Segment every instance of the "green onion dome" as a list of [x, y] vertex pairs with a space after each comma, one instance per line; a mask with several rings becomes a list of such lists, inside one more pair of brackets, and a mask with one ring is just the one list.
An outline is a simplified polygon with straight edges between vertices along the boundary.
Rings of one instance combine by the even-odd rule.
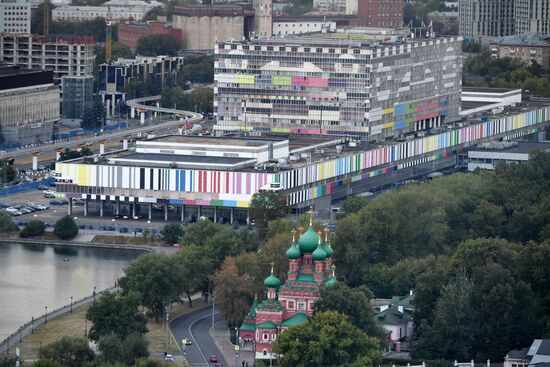
[[297, 245], [295, 239], [295, 235], [296, 231], [294, 229], [292, 232], [292, 243], [289, 249], [287, 250], [286, 255], [288, 259], [293, 260], [297, 259], [301, 256], [301, 252], [299, 247]]
[[317, 248], [313, 251], [312, 255], [315, 261], [322, 261], [326, 259], [327, 255], [325, 251], [323, 249], [321, 242], [321, 238], [319, 237]]
[[318, 235], [314, 230], [312, 225], [310, 225], [310, 226], [306, 232], [301, 235], [298, 241], [299, 246], [302, 252], [312, 253], [317, 247], [317, 245], [320, 239]]
[[327, 257], [332, 257], [334, 253], [334, 252], [329, 242], [328, 241], [328, 235], [326, 235], [324, 244], [323, 245], [323, 249], [326, 253]]
[[274, 275], [274, 273], [273, 264], [271, 267], [271, 272], [269, 276], [264, 280], [264, 286], [268, 288], [278, 288], [281, 284], [280, 280]]

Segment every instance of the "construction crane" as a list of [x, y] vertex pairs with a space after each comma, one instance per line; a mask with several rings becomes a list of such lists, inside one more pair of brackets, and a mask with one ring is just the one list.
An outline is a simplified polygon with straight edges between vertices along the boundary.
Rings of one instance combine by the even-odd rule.
[[49, 32], [49, 12], [50, 6], [49, 0], [44, 0], [43, 5], [43, 10], [42, 8], [43, 14], [43, 34], [46, 36], [48, 36]]
[[106, 29], [105, 50], [105, 59], [106, 63], [109, 63], [111, 59], [112, 55], [112, 24], [109, 20], [107, 23]]

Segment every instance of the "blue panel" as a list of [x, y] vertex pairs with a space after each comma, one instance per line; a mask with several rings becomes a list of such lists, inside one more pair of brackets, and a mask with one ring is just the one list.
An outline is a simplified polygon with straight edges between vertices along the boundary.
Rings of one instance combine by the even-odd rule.
[[399, 121], [395, 121], [394, 128], [395, 129], [401, 129], [406, 128], [406, 120], [397, 120]]
[[394, 116], [401, 116], [406, 114], [406, 104], [398, 104], [394, 105]]

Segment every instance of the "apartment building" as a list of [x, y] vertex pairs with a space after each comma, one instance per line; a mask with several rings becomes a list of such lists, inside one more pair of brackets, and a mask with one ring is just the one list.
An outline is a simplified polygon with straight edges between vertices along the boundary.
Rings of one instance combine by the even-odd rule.
[[515, 33], [515, 5], [518, 0], [459, 0], [459, 35], [467, 39], [471, 39], [478, 40], [485, 37], [501, 37], [511, 35]]
[[392, 43], [389, 35], [384, 36], [388, 41], [378, 41], [366, 31], [348, 34], [331, 33], [280, 39], [226, 42], [217, 42], [215, 50], [215, 85], [214, 110], [218, 120], [215, 129], [219, 132], [238, 130], [320, 135], [351, 136], [367, 140], [381, 140], [413, 131], [436, 127], [459, 118], [459, 110], [462, 70], [461, 38], [419, 39], [405, 39], [397, 36]]
[[519, 59], [526, 63], [530, 64], [534, 62], [546, 67], [550, 67], [550, 37], [531, 34], [526, 34], [504, 37], [490, 43], [491, 55], [496, 58], [502, 58], [507, 57]]
[[142, 20], [147, 12], [147, 10], [141, 7], [121, 7], [99, 6], [76, 6], [69, 5], [58, 7], [52, 10], [52, 17], [53, 21], [79, 21], [92, 20], [98, 18], [102, 18], [108, 21], [118, 22], [124, 20]]
[[21, 34], [29, 34], [31, 31], [31, 3], [26, 0], [0, 0], [0, 33]]
[[14, 64], [18, 64], [30, 69], [52, 70], [55, 84], [60, 84], [62, 76], [87, 76], [92, 75], [95, 56], [93, 47], [95, 42], [92, 37], [85, 36], [67, 37], [63, 38], [32, 35], [14, 35], [4, 34], [0, 36], [0, 62]]
[[550, 35], [550, 2], [547, 0], [515, 0], [515, 28], [517, 34], [530, 33], [537, 33], [546, 35]]
[[403, 0], [357, 0], [357, 13], [360, 20], [360, 24], [364, 26], [375, 27], [400, 28], [403, 26], [404, 4]]

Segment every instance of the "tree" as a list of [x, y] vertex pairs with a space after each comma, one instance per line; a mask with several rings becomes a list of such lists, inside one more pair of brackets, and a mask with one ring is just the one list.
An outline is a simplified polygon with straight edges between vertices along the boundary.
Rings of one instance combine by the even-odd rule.
[[0, 232], [10, 232], [15, 231], [18, 229], [17, 224], [13, 223], [12, 219], [10, 215], [4, 212], [0, 212]]
[[88, 342], [85, 338], [64, 336], [59, 340], [50, 344], [42, 349], [42, 356], [46, 359], [50, 359], [59, 363], [64, 366], [71, 367], [78, 367], [86, 365], [94, 359], [95, 355], [89, 346]]
[[364, 286], [356, 288], [350, 288], [342, 282], [338, 282], [332, 286], [322, 289], [320, 299], [316, 301], [314, 305], [315, 309], [315, 314], [327, 311], [335, 311], [348, 316], [351, 323], [362, 330], [370, 336], [382, 336], [382, 331], [374, 320], [374, 313], [370, 301], [372, 294], [369, 289]]
[[137, 54], [145, 56], [154, 56], [163, 55], [174, 56], [181, 47], [181, 46], [177, 38], [170, 34], [158, 34], [154, 35], [149, 35], [138, 38]]
[[473, 303], [473, 297], [474, 284], [468, 276], [462, 271], [457, 275], [443, 288], [441, 296], [438, 301], [435, 308], [433, 325], [426, 331], [424, 339], [418, 345], [418, 349], [421, 354], [429, 356], [433, 358], [443, 358], [453, 360], [467, 360], [472, 359], [474, 352], [474, 346], [476, 335], [477, 322], [475, 322], [476, 318], [476, 309]]
[[265, 239], [268, 227], [268, 222], [275, 219], [284, 217], [287, 211], [286, 196], [276, 191], [260, 191], [252, 196], [250, 204], [250, 216], [252, 220], [255, 220], [256, 226], [260, 239]]
[[253, 290], [249, 287], [250, 281], [244, 276], [239, 274], [237, 266], [234, 257], [227, 257], [220, 270], [215, 273], [213, 277], [214, 289], [216, 302], [219, 308], [220, 313], [230, 326], [237, 326], [241, 324], [245, 315], [248, 311], [251, 303], [254, 297]]
[[75, 238], [78, 233], [78, 228], [73, 218], [67, 215], [57, 221], [54, 227], [54, 234], [60, 238], [64, 240], [69, 240]]
[[87, 147], [83, 147], [80, 151], [74, 150], [67, 148], [60, 154], [60, 158], [59, 161], [64, 161], [79, 158], [85, 156], [93, 155], [93, 152]]
[[16, 172], [12, 165], [11, 165], [6, 162], [2, 162], [0, 165], [0, 177], [2, 177], [2, 181], [5, 182], [10, 182], [14, 180], [16, 176]]
[[125, 275], [119, 282], [125, 295], [132, 291], [138, 292], [140, 296], [140, 303], [148, 308], [152, 316], [158, 321], [159, 317], [164, 314], [164, 307], [173, 300], [178, 298], [178, 286], [173, 276], [174, 262], [173, 258], [163, 254], [149, 253], [138, 257], [125, 271]]
[[222, 225], [214, 223], [210, 221], [205, 220], [201, 220], [188, 226], [187, 227], [185, 233], [182, 240], [183, 244], [190, 245], [196, 245], [200, 247], [205, 245], [209, 237], [213, 237], [224, 229]]
[[212, 273], [213, 267], [213, 260], [208, 256], [204, 256], [204, 250], [194, 245], [189, 245], [184, 247], [176, 254], [175, 267], [175, 274], [177, 278], [177, 283], [180, 291], [187, 295], [189, 306], [192, 307], [192, 301], [191, 297], [192, 293], [201, 290], [205, 292], [208, 288], [209, 275]]
[[81, 123], [81, 127], [85, 129], [93, 129], [101, 127], [103, 124], [105, 116], [105, 107], [101, 101], [101, 99], [97, 97], [94, 97], [93, 105], [92, 108], [86, 108], [84, 112], [83, 119]]
[[44, 234], [46, 228], [44, 222], [40, 220], [30, 220], [24, 228], [20, 233], [20, 237], [25, 238], [29, 237], [38, 236]]
[[279, 354], [278, 365], [282, 367], [318, 367], [354, 366], [373, 367], [378, 365], [382, 359], [377, 339], [369, 336], [351, 323], [346, 316], [334, 311], [316, 313], [312, 320], [299, 326], [292, 327], [279, 335], [274, 345], [274, 352]]
[[161, 231], [161, 235], [164, 241], [169, 244], [173, 244], [178, 243], [180, 237], [184, 235], [184, 231], [181, 225], [176, 223], [172, 223], [170, 224], [166, 224]]
[[213, 89], [208, 87], [198, 87], [191, 92], [189, 96], [189, 105], [195, 110], [202, 113], [209, 112], [213, 112]]
[[[56, 361], [49, 359], [42, 359], [37, 361], [32, 364], [32, 367], [63, 367], [61, 364]], [[15, 362], [11, 364], [8, 366], [12, 366], [15, 365]], [[1, 367], [1, 363], [0, 365]]]
[[139, 310], [139, 294], [132, 292], [124, 295], [107, 292], [103, 292], [97, 301], [92, 304], [86, 313], [86, 319], [92, 323], [89, 333], [89, 338], [94, 341], [98, 341], [101, 337], [109, 334], [113, 334], [120, 339], [124, 339], [132, 333], [138, 333], [143, 334], [147, 332], [146, 321], [143, 315]]
[[99, 338], [98, 348], [101, 353], [102, 360], [108, 363], [113, 363], [122, 362], [126, 365], [135, 365], [137, 359], [149, 357], [147, 349], [148, 343], [144, 335], [140, 333], [131, 333], [121, 340], [115, 333], [110, 333]]

